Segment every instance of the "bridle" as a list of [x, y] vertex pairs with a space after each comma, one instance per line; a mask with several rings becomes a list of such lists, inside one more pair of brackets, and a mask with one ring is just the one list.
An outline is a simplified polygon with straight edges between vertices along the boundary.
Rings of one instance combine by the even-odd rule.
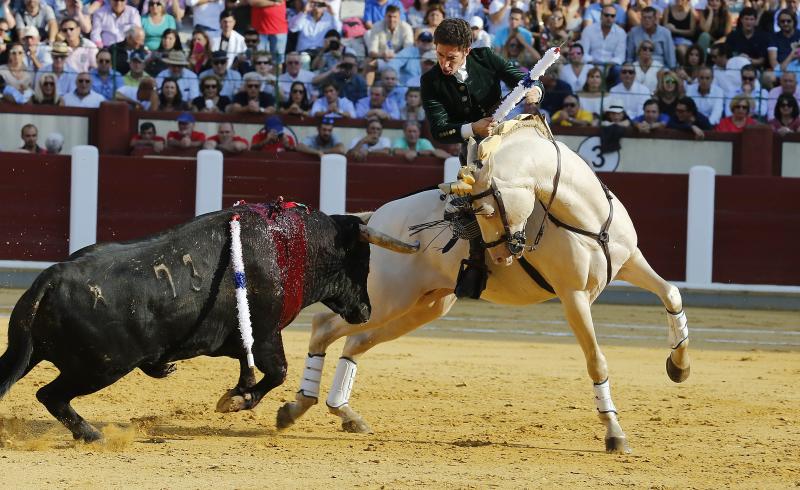
[[484, 247], [487, 249], [506, 243], [510, 253], [516, 257], [523, 252], [526, 244], [526, 234], [524, 228], [523, 230], [512, 233], [507, 219], [505, 207], [501, 191], [498, 188], [493, 178], [488, 189], [480, 193], [471, 196], [472, 201], [486, 197], [493, 196], [498, 208], [498, 212], [504, 229], [504, 234], [498, 239], [491, 242], [484, 242]]

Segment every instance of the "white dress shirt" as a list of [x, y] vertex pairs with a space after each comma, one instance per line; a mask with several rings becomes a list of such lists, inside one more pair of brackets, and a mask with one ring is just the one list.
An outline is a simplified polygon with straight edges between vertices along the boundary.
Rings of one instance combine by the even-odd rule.
[[89, 94], [84, 97], [80, 97], [73, 91], [63, 96], [64, 104], [67, 107], [92, 108], [98, 108], [102, 102], [106, 100], [103, 96], [96, 92], [90, 90]]
[[296, 52], [319, 48], [323, 46], [325, 33], [332, 29], [341, 31], [342, 27], [341, 21], [326, 11], [322, 15], [319, 20], [314, 20], [313, 16], [307, 13], [296, 14], [289, 23], [289, 31], [299, 33], [297, 41]]
[[612, 25], [608, 34], [604, 36], [600, 23], [593, 23], [584, 29], [581, 35], [581, 43], [584, 48], [584, 62], [597, 64], [610, 63], [621, 65], [625, 60], [627, 37], [625, 32], [622, 28], [615, 24]]
[[686, 95], [692, 98], [697, 106], [698, 112], [706, 116], [712, 125], [717, 125], [722, 117], [725, 98], [722, 89], [715, 84], [712, 84], [708, 94], [701, 95], [697, 85], [688, 87], [686, 91]]
[[634, 80], [630, 88], [626, 88], [622, 82], [609, 89], [611, 94], [619, 96], [623, 101], [625, 110], [629, 117], [633, 119], [643, 114], [643, 108], [644, 102], [651, 98], [651, 92], [646, 86]]

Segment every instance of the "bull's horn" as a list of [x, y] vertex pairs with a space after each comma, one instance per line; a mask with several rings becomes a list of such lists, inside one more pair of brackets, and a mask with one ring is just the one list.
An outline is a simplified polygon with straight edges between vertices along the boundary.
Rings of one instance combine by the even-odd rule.
[[417, 240], [414, 244], [409, 244], [385, 234], [370, 227], [362, 224], [360, 227], [360, 234], [361, 240], [396, 252], [409, 254], [416, 253], [419, 249], [420, 244]]

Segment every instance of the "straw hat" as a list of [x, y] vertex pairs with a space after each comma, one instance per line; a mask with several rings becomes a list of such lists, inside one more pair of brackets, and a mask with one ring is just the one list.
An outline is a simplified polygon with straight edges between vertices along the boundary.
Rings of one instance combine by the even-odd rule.
[[170, 65], [189, 66], [185, 56], [181, 51], [175, 50], [170, 50], [167, 57], [163, 58], [162, 61], [166, 64]]

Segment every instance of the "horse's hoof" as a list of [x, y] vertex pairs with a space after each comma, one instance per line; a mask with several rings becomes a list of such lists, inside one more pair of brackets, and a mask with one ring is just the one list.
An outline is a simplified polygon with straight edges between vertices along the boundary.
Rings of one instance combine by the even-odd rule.
[[359, 418], [360, 419], [353, 419], [347, 420], [342, 422], [342, 428], [345, 432], [354, 433], [368, 434], [372, 434], [373, 432], [371, 428], [364, 420]]
[[277, 413], [276, 420], [276, 428], [279, 430], [283, 430], [288, 428], [295, 424], [295, 419], [291, 416], [290, 404], [291, 403], [287, 403], [280, 407]]
[[666, 361], [666, 370], [669, 377], [672, 381], [676, 383], [680, 383], [684, 381], [689, 377], [690, 371], [690, 367], [683, 369], [676, 366], [669, 355]]
[[610, 437], [605, 439], [605, 448], [607, 453], [612, 454], [630, 454], [632, 451], [628, 445], [626, 437]]
[[229, 391], [220, 398], [216, 406], [216, 411], [223, 413], [237, 412], [249, 408], [249, 402], [252, 396], [248, 393], [241, 395], [236, 389]]
[[72, 434], [75, 440], [81, 440], [86, 443], [91, 443], [99, 441], [103, 439], [102, 433], [93, 427], [90, 426], [85, 428], [79, 433]]

